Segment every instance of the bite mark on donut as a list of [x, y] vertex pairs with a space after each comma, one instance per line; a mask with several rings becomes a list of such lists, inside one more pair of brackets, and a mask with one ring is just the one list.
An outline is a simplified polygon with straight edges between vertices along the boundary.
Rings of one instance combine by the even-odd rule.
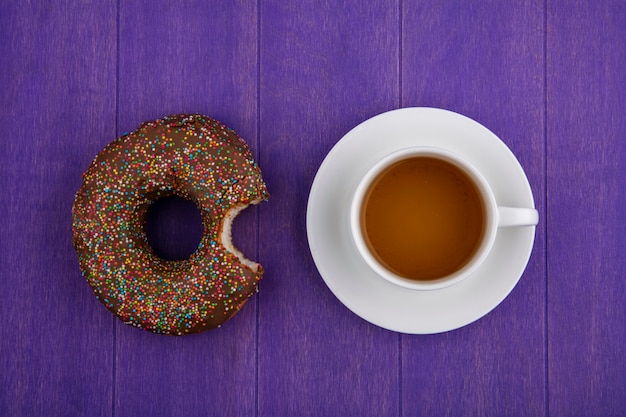
[[220, 237], [221, 243], [227, 251], [235, 255], [241, 263], [255, 273], [259, 273], [263, 270], [260, 264], [246, 257], [234, 244], [232, 237], [232, 226], [235, 219], [240, 213], [251, 205], [256, 205], [265, 200], [261, 197], [253, 201], [249, 204], [240, 204], [233, 207], [227, 211], [224, 217]]

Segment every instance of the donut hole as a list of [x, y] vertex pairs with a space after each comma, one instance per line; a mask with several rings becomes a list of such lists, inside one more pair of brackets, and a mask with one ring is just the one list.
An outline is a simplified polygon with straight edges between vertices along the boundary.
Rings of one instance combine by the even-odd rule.
[[153, 251], [157, 256], [165, 260], [178, 261], [187, 259], [197, 250], [203, 235], [203, 227], [201, 213], [195, 203], [185, 198], [175, 195], [171, 195], [160, 198], [150, 205], [147, 211], [144, 229], [147, 240]]

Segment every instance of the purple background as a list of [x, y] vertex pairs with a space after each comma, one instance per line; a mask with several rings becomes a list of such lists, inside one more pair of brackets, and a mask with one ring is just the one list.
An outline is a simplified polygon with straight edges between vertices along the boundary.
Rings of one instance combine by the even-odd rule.
[[[381, 0], [93, 1], [3, 2], [0, 8], [0, 214], [0, 416], [285, 416], [436, 416], [441, 415], [626, 416], [626, 178], [626, 3], [622, 1], [437, 1]], [[540, 216], [533, 253], [522, 279], [507, 299], [486, 317], [459, 330], [431, 336], [400, 335], [371, 325], [350, 312], [328, 290], [313, 264], [306, 241], [305, 210], [311, 182], [326, 153], [351, 127], [383, 111], [409, 106], [436, 106], [463, 113], [493, 130], [512, 150], [527, 172]], [[71, 240], [71, 206], [85, 169], [99, 150], [121, 133], [135, 129], [143, 121], [178, 112], [201, 112], [223, 121], [247, 139], [258, 159], [272, 196], [261, 208], [247, 210], [236, 223], [235, 243], [267, 269], [258, 294], [222, 329], [182, 338], [159, 336], [123, 325], [96, 300], [79, 270]], [[177, 214], [156, 233], [195, 229]], [[189, 233], [173, 233], [174, 246], [186, 244]]]

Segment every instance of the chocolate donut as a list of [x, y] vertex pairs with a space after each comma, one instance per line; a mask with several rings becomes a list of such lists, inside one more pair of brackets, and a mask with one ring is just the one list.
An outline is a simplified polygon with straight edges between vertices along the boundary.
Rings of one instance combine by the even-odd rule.
[[[142, 124], [137, 131], [120, 136], [98, 153], [88, 170], [83, 175], [83, 183], [75, 198], [72, 212], [73, 241], [82, 273], [101, 302], [125, 323], [157, 333], [183, 335], [217, 327], [234, 315], [257, 290], [257, 284], [263, 274], [263, 267], [247, 258], [233, 245], [230, 233], [232, 222], [239, 212], [251, 204], [257, 204], [269, 197], [259, 169], [247, 144], [232, 130], [202, 114], [172, 116]], [[156, 255], [148, 243], [144, 228], [148, 207], [160, 197], [176, 195], [193, 201], [201, 212], [204, 233], [197, 249], [188, 259], [177, 261], [164, 260]]]

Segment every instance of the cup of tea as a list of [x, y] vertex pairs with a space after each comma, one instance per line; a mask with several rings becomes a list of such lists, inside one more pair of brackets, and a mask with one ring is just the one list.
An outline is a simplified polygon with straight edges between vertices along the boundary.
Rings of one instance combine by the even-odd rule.
[[490, 186], [478, 169], [462, 157], [446, 149], [419, 146], [395, 151], [376, 162], [362, 178], [353, 196], [350, 212], [350, 226], [354, 242], [362, 258], [378, 275], [392, 283], [412, 290], [434, 290], [456, 284], [471, 275], [485, 260], [493, 247], [498, 228], [533, 226], [538, 223], [538, 211], [529, 207], [508, 207], [499, 205]]

